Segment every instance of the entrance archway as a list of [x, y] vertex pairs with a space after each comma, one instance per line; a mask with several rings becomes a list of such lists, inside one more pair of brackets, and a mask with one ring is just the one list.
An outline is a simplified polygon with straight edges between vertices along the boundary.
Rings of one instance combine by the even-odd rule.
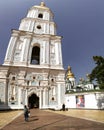
[[30, 108], [39, 108], [39, 97], [35, 94], [34, 93], [30, 96], [29, 96], [28, 100], [28, 104]]

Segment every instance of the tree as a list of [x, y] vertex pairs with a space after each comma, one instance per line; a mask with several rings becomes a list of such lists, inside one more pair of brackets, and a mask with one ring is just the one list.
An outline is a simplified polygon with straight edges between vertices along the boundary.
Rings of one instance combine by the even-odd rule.
[[95, 80], [98, 84], [100, 88], [100, 89], [104, 89], [104, 57], [100, 56], [93, 56], [93, 60], [94, 60], [96, 65], [94, 69], [92, 71], [90, 75], [90, 79], [91, 81]]

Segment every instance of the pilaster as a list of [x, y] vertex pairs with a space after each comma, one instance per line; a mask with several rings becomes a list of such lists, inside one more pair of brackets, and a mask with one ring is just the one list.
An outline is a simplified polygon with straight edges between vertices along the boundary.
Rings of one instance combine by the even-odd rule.
[[58, 85], [58, 94], [57, 92], [58, 96], [58, 105], [60, 108], [61, 104], [61, 90], [59, 82]]
[[17, 32], [13, 32], [13, 33], [10, 39], [9, 45], [7, 49], [6, 56], [5, 57], [4, 64], [11, 64], [13, 62], [13, 58], [15, 49], [16, 42], [18, 38], [18, 33]]
[[25, 41], [24, 39], [24, 43], [23, 50], [21, 60], [23, 62], [28, 63], [28, 62], [29, 48], [30, 48], [29, 45], [30, 47], [31, 36], [26, 36]]

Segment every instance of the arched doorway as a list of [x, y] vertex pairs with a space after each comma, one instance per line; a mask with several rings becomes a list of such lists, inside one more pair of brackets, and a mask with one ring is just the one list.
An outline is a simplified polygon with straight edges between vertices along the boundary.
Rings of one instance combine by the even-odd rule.
[[30, 96], [29, 96], [28, 100], [28, 104], [30, 108], [39, 108], [39, 97], [35, 94], [34, 93]]

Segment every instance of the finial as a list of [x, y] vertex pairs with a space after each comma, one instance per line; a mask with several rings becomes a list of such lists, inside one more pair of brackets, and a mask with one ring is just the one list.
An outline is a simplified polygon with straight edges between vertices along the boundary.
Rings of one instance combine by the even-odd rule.
[[71, 68], [68, 64], [68, 70], [71, 70]]
[[41, 6], [45, 6], [45, 3], [42, 1], [40, 5]]

